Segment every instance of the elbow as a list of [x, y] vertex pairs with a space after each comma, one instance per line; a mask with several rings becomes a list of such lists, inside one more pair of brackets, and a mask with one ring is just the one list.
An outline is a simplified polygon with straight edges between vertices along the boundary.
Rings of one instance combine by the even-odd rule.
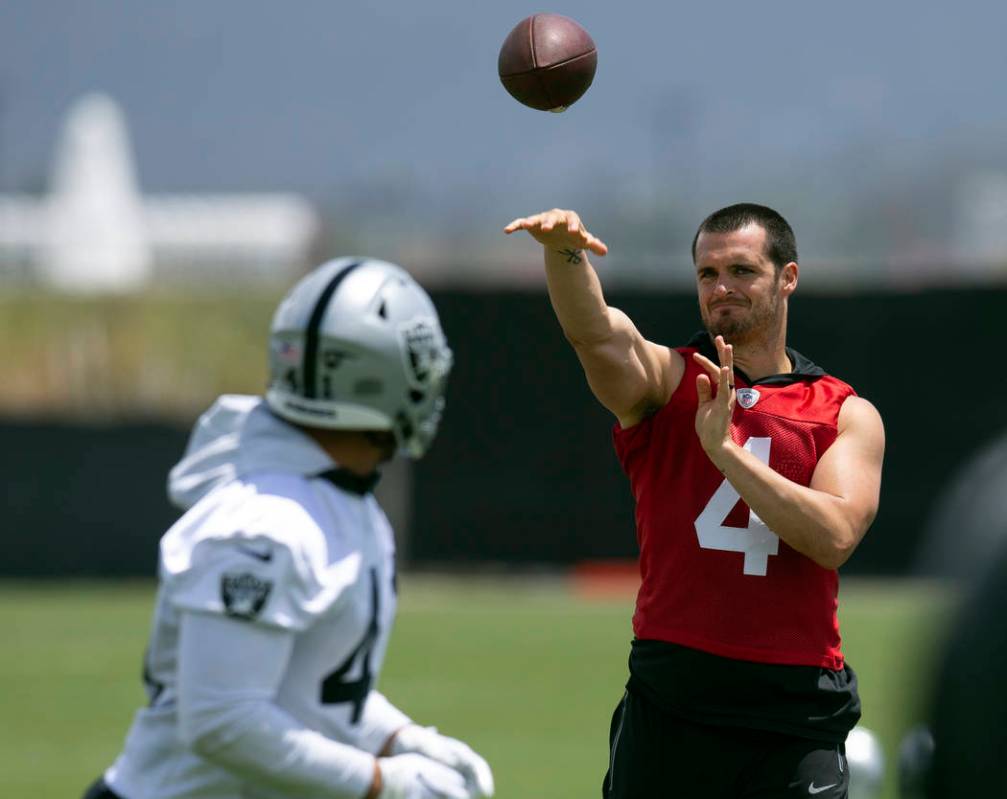
[[857, 547], [862, 537], [860, 532], [850, 527], [830, 536], [829, 546], [815, 561], [825, 569], [837, 570], [847, 562]]
[[871, 525], [876, 513], [876, 507], [870, 507], [858, 513], [848, 513], [834, 519], [825, 526], [822, 537], [826, 544], [814, 559], [823, 568], [837, 570], [848, 561]]
[[211, 755], [214, 748], [213, 744], [216, 734], [213, 728], [201, 724], [189, 715], [179, 713], [178, 738], [186, 749], [203, 758], [207, 758]]
[[846, 563], [856, 546], [843, 543], [839, 543], [833, 545], [828, 552], [824, 553], [816, 560], [819, 565], [826, 569], [833, 570], [837, 570]]
[[183, 742], [187, 750], [204, 760], [212, 762], [214, 753], [220, 748], [214, 744], [211, 736], [205, 735], [199, 735], [191, 738], [187, 738], [183, 737]]
[[230, 724], [226, 714], [209, 711], [201, 712], [183, 703], [179, 703], [177, 732], [179, 740], [185, 748], [204, 759], [212, 760], [215, 753], [219, 751], [227, 742]]

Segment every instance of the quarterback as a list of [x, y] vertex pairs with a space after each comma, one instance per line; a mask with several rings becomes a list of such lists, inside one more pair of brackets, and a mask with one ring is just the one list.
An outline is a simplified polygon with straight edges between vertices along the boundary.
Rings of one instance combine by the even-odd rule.
[[431, 299], [401, 267], [371, 259], [336, 259], [314, 270], [293, 287], [275, 312], [270, 335], [270, 384], [265, 397], [224, 395], [198, 420], [183, 458], [169, 474], [169, 495], [185, 512], [160, 540], [159, 591], [143, 670], [149, 703], [137, 712], [120, 755], [86, 794], [87, 799], [476, 799], [494, 794], [489, 765], [466, 744], [414, 723], [375, 689], [396, 609], [395, 554], [391, 527], [372, 493], [379, 465], [397, 452], [418, 459], [435, 438], [452, 358]]
[[611, 723], [609, 768], [602, 787], [606, 799], [647, 799], [658, 796], [711, 799], [807, 797], [838, 799], [847, 795], [850, 774], [843, 743], [861, 715], [856, 678], [842, 654], [837, 616], [838, 570], [870, 526], [878, 506], [884, 435], [879, 413], [849, 386], [786, 345], [787, 311], [800, 274], [793, 231], [780, 214], [761, 205], [741, 204], [718, 210], [701, 224], [693, 243], [694, 274], [704, 329], [683, 346], [669, 347], [646, 340], [625, 313], [607, 305], [586, 251], [604, 255], [608, 247], [586, 229], [576, 213], [559, 209], [512, 221], [504, 231], [526, 230], [544, 246], [548, 290], [558, 320], [581, 362], [594, 395], [615, 416], [614, 445], [635, 499], [641, 578], [634, 619], [629, 682]]

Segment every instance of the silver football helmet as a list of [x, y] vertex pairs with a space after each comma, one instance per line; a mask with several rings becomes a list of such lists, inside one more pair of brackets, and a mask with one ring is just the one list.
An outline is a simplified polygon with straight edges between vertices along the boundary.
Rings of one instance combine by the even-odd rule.
[[934, 737], [928, 725], [922, 724], [909, 730], [900, 743], [898, 751], [898, 782], [900, 799], [924, 799], [928, 795], [930, 775], [932, 770], [935, 747]]
[[431, 298], [403, 268], [387, 262], [365, 258], [340, 258], [325, 263], [301, 279], [288, 293], [275, 312], [270, 331], [270, 382], [265, 399], [276, 414], [292, 422], [319, 428], [393, 431], [400, 452], [415, 459], [422, 455], [434, 439], [444, 406], [444, 391], [453, 360]]
[[876, 799], [881, 795], [885, 769], [883, 749], [877, 735], [866, 727], [856, 726], [848, 735], [846, 742], [846, 756], [850, 772], [849, 799]]

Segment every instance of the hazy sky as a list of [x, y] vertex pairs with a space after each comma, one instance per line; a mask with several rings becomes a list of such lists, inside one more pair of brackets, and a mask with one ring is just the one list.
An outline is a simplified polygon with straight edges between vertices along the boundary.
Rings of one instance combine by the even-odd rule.
[[[0, 11], [0, 190], [37, 186], [46, 174], [59, 120], [72, 98], [97, 88], [117, 98], [127, 113], [143, 186], [149, 191], [298, 189], [333, 207], [384, 210], [398, 204], [444, 226], [474, 224], [555, 205], [598, 207], [624, 204], [627, 213], [649, 213], [647, 198], [662, 194], [691, 211], [744, 198], [775, 203], [811, 228], [819, 208], [848, 207], [851, 195], [884, 193], [890, 181], [924, 181], [941, 171], [1007, 166], [1001, 144], [1007, 140], [1006, 49], [1007, 3], [977, 0], [948, 4], [877, 0], [752, 2], [558, 2], [546, 9], [524, 3], [463, 0], [268, 3], [243, 0], [76, 2], [5, 0]], [[599, 70], [590, 92], [567, 113], [556, 115], [524, 109], [506, 94], [495, 77], [498, 46], [518, 19], [541, 9], [567, 14], [586, 26], [599, 46]]]

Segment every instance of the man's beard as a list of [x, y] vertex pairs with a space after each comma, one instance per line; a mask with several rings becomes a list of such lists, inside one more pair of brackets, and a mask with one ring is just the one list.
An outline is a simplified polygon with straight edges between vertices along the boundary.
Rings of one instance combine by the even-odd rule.
[[727, 315], [711, 314], [706, 310], [702, 315], [704, 325], [711, 338], [721, 335], [726, 342], [734, 345], [747, 344], [763, 339], [767, 340], [778, 325], [780, 306], [780, 295], [777, 290], [764, 305], [751, 305], [740, 319], [733, 312]]

